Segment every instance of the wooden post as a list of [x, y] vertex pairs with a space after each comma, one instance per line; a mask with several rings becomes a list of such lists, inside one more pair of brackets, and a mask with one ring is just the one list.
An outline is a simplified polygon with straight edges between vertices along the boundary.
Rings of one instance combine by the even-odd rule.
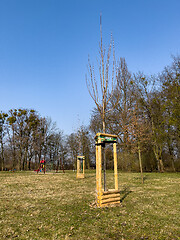
[[113, 143], [113, 147], [114, 157], [114, 170], [115, 184], [115, 190], [118, 190], [118, 181], [117, 166], [117, 154], [116, 143]]
[[77, 160], [77, 176], [78, 176], [80, 169], [80, 162], [78, 158]]
[[85, 168], [85, 160], [83, 158], [83, 174], [84, 176]]
[[99, 155], [98, 157], [99, 151], [98, 152], [99, 149], [97, 145], [96, 146], [96, 190], [98, 195], [99, 189], [99, 164], [98, 159], [99, 161]]
[[[99, 150], [98, 151], [98, 162], [99, 176], [99, 188], [98, 186], [99, 190], [99, 194], [101, 195], [102, 189], [102, 175], [101, 177], [102, 171], [102, 160], [101, 162], [102, 156], [102, 146], [100, 145], [98, 145]], [[101, 143], [101, 141], [99, 138], [98, 143]]]
[[106, 182], [106, 162], [105, 149], [105, 143], [104, 146], [102, 148], [102, 154], [103, 164], [104, 178], [104, 191], [107, 191]]

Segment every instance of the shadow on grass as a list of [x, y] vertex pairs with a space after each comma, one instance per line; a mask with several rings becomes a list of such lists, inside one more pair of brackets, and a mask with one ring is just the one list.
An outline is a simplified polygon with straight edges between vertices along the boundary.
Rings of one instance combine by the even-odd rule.
[[132, 191], [128, 188], [130, 187], [126, 187], [121, 191], [120, 192], [120, 196], [123, 195], [120, 200], [120, 202], [124, 202], [123, 201]]

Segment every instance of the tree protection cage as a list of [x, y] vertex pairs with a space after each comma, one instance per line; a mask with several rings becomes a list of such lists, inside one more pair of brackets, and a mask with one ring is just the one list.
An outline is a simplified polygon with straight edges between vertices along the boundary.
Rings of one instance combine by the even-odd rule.
[[[117, 135], [108, 134], [104, 133], [97, 133], [95, 137], [96, 143], [96, 198], [97, 206], [101, 207], [106, 206], [112, 204], [119, 204], [120, 202], [120, 192], [118, 189], [118, 183], [117, 164], [117, 152], [116, 147], [117, 139]], [[112, 143], [113, 145], [114, 168], [114, 181], [115, 187], [116, 188], [107, 190], [106, 191], [105, 186], [103, 190], [102, 188], [102, 148], [104, 148], [106, 143]]]
[[85, 156], [77, 156], [77, 173], [76, 177], [79, 178], [84, 178], [85, 163]]

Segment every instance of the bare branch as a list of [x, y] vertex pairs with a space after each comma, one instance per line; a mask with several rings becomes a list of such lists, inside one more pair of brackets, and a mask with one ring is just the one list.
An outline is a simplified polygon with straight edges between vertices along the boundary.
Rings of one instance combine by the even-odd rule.
[[[118, 103], [120, 96], [120, 92], [118, 98], [114, 105], [109, 109], [107, 109], [110, 101], [113, 98], [115, 85], [116, 86], [118, 86], [118, 75], [116, 66], [115, 53], [114, 46], [114, 42], [111, 33], [111, 38], [107, 53], [107, 55], [103, 44], [102, 32], [101, 15], [100, 18], [100, 38], [99, 51], [100, 59], [98, 63], [99, 79], [99, 88], [98, 88], [98, 83], [95, 74], [94, 66], [91, 65], [89, 58], [88, 59], [88, 66], [90, 78], [86, 78], [86, 82], [89, 93], [91, 97], [95, 103], [100, 114], [102, 119], [103, 125], [103, 132], [105, 132], [105, 122], [106, 114], [114, 109]], [[112, 68], [110, 64], [111, 60], [111, 55], [113, 55], [112, 66]], [[99, 92], [98, 89], [99, 89], [101, 90]]]

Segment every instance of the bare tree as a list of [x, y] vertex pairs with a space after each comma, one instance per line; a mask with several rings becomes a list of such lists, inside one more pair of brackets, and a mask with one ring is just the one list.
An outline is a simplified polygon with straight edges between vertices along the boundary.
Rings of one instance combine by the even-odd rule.
[[[100, 42], [99, 51], [100, 57], [98, 63], [99, 77], [99, 81], [97, 81], [94, 65], [92, 65], [89, 58], [88, 57], [88, 61], [89, 79], [86, 75], [86, 82], [89, 93], [91, 97], [95, 103], [98, 111], [99, 111], [102, 120], [103, 128], [103, 133], [105, 133], [106, 129], [106, 115], [115, 108], [116, 104], [117, 104], [119, 100], [118, 98], [114, 105], [110, 107], [110, 102], [113, 96], [115, 88], [117, 88], [118, 84], [118, 74], [117, 70], [115, 57], [114, 42], [111, 33], [111, 40], [106, 54], [106, 48], [103, 45], [102, 36], [102, 32], [101, 15], [100, 17]], [[103, 153], [104, 169], [104, 189], [106, 192], [106, 163], [105, 152], [103, 148], [102, 155]], [[111, 63], [111, 54], [112, 56], [112, 66]]]
[[149, 78], [140, 73], [136, 76], [136, 81], [138, 90], [140, 95], [140, 101], [144, 112], [150, 123], [153, 143], [153, 150], [157, 163], [158, 171], [160, 172], [164, 172], [164, 165], [162, 157], [163, 148], [163, 144], [165, 136], [164, 128], [163, 109], [163, 105], [162, 107], [160, 92], [157, 88], [158, 86], [157, 81], [158, 80], [154, 77]]
[[143, 172], [142, 157], [142, 152], [145, 151], [146, 151], [146, 147], [147, 143], [151, 141], [150, 127], [148, 121], [147, 123], [147, 119], [145, 118], [143, 113], [138, 105], [138, 103], [137, 102], [132, 110], [131, 108], [131, 112], [132, 112], [130, 121], [129, 126], [129, 132], [130, 136], [129, 140], [131, 145], [131, 151], [135, 153], [138, 153], [139, 163], [139, 164], [141, 175], [142, 185], [144, 182]]
[[[106, 50], [103, 45], [102, 36], [102, 32], [101, 15], [100, 18], [100, 37], [101, 35], [99, 50], [100, 58], [98, 62], [99, 78], [99, 82], [96, 77], [94, 65], [91, 64], [89, 56], [88, 59], [88, 63], [89, 77], [86, 76], [86, 82], [89, 93], [91, 97], [95, 103], [98, 111], [99, 111], [102, 120], [103, 128], [103, 133], [105, 133], [106, 129], [106, 114], [114, 109], [114, 108], [118, 102], [118, 98], [117, 101], [114, 105], [114, 106], [109, 107], [109, 104], [113, 96], [115, 88], [118, 84], [118, 78], [117, 76], [118, 74], [116, 66], [114, 43], [113, 39], [111, 34], [111, 39], [107, 52], [107, 56], [106, 54]], [[112, 66], [111, 65], [111, 55], [113, 55]]]
[[0, 112], [0, 147], [1, 145], [0, 152], [0, 170], [3, 171], [4, 169], [4, 140], [6, 133], [5, 128], [6, 124], [6, 120], [8, 116], [6, 113]]

